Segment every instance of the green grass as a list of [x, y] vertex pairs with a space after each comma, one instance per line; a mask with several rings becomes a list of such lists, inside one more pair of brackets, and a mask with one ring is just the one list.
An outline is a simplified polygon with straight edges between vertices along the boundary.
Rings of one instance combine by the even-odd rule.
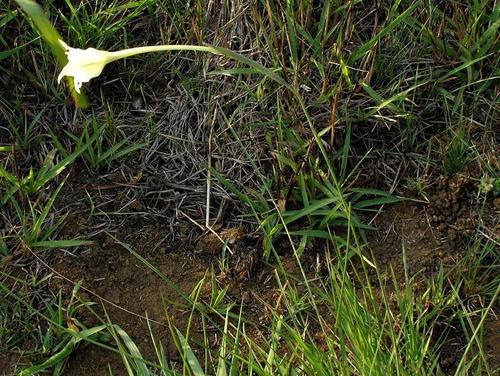
[[[118, 354], [128, 375], [156, 374], [363, 375], [494, 374], [484, 347], [485, 325], [498, 307], [498, 240], [490, 209], [500, 193], [496, 132], [498, 120], [498, 34], [500, 7], [490, 0], [474, 0], [467, 5], [454, 1], [382, 1], [378, 3], [344, 0], [223, 2], [142, 0], [123, 4], [115, 0], [95, 2], [48, 2], [42, 6], [47, 18], [27, 0], [0, 4], [0, 116], [5, 119], [0, 128], [0, 252], [2, 256], [0, 350], [25, 353], [14, 369], [17, 374], [27, 375], [49, 370], [60, 375], [72, 354], [85, 342]], [[222, 223], [246, 223], [260, 239], [262, 258], [278, 298], [275, 302], [258, 296], [268, 315], [265, 324], [259, 323], [217, 278], [217, 270], [227, 271], [231, 245], [189, 295], [185, 293], [135, 249], [113, 235], [115, 245], [121, 245], [165, 284], [178, 291], [188, 315], [185, 327], [176, 327], [165, 304], [171, 342], [180, 358], [172, 360], [148, 321], [156, 359], [144, 359], [139, 344], [107, 315], [105, 306], [97, 308], [81, 298], [77, 286], [68, 303], [44, 285], [52, 276], [36, 274], [33, 253], [50, 265], [52, 252], [63, 250], [90, 252], [91, 235], [63, 237], [69, 216], [89, 212], [89, 226], [120, 226], [118, 217], [133, 215], [108, 208], [109, 201], [119, 201], [116, 194], [103, 198], [101, 187], [127, 187], [125, 209], [134, 200], [142, 200], [146, 212], [158, 221], [189, 219], [205, 230]], [[403, 271], [375, 267], [367, 240], [374, 230], [370, 218], [391, 204], [407, 199], [429, 203], [440, 176], [467, 178], [474, 186], [469, 197], [472, 209], [480, 211], [476, 229], [455, 250], [461, 259], [433, 270], [409, 271], [410, 256], [402, 246]], [[155, 44], [211, 44], [219, 55], [173, 52], [143, 55], [108, 65], [101, 76], [86, 84], [87, 97], [76, 95], [69, 80], [69, 98], [55, 80], [66, 59], [56, 39], [61, 36], [73, 47], [113, 50]], [[449, 344], [461, 342], [459, 361], [447, 368], [442, 361]], [[76, 319], [84, 310], [100, 323], [88, 329]], [[322, 272], [312, 272], [310, 259], [313, 252], [321, 256]], [[290, 274], [282, 260], [293, 256], [297, 272]], [[66, 188], [79, 194], [77, 201], [68, 203]], [[209, 339], [215, 331], [220, 341], [213, 347]], [[16, 265], [32, 265], [21, 276]], [[202, 296], [208, 283], [210, 296]]]

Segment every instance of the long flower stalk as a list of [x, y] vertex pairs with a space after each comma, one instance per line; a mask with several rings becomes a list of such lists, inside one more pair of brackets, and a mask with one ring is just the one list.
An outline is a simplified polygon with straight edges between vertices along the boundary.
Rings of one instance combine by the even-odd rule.
[[145, 53], [173, 51], [188, 51], [205, 52], [224, 56], [241, 62], [254, 68], [259, 72], [288, 87], [288, 84], [276, 73], [260, 64], [233, 51], [222, 47], [189, 45], [163, 45], [138, 47], [115, 51], [98, 50], [93, 48], [89, 48], [84, 50], [70, 47], [63, 40], [58, 41], [64, 49], [68, 58], [68, 62], [63, 68], [58, 77], [59, 83], [63, 77], [68, 76], [74, 78], [76, 92], [80, 92], [81, 85], [100, 75], [106, 65], [111, 62], [121, 59]]

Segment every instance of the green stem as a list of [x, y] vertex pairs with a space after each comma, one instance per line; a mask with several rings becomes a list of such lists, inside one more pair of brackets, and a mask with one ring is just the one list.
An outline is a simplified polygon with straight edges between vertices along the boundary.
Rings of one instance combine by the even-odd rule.
[[214, 48], [209, 46], [183, 45], [160, 45], [156, 46], [151, 46], [137, 47], [118, 51], [110, 52], [111, 57], [110, 61], [114, 61], [136, 55], [146, 53], [154, 52], [177, 51], [191, 51], [208, 52], [216, 54], [220, 54], [221, 53]]

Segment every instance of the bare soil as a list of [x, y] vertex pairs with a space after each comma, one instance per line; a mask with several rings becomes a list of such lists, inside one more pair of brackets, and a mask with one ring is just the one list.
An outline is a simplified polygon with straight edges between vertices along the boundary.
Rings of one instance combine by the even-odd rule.
[[[148, 203], [126, 198], [131, 185], [125, 181], [81, 176], [69, 179], [59, 198], [59, 209], [70, 213], [59, 236], [64, 239], [80, 236], [94, 240], [94, 244], [82, 253], [55, 253], [48, 258], [47, 270], [53, 273], [48, 289], [55, 294], [61, 289], [67, 305], [76, 282], [83, 281], [79, 294], [83, 300], [97, 302], [96, 310], [126, 331], [138, 346], [143, 356], [153, 361], [156, 357], [147, 323], [147, 316], [156, 340], [162, 342], [169, 360], [181, 360], [172, 341], [167, 318], [178, 328], [184, 329], [191, 312], [185, 298], [205, 276], [199, 300], [208, 301], [210, 290], [210, 270], [215, 270], [218, 282], [229, 286], [229, 295], [235, 302], [244, 304], [245, 316], [256, 323], [255, 336], [265, 331], [269, 322], [266, 306], [276, 301], [277, 289], [273, 276], [273, 265], [263, 265], [260, 259], [262, 251], [259, 237], [254, 235], [246, 222], [236, 226], [234, 220], [214, 225], [215, 233], [204, 233], [187, 218], [158, 216], [149, 212]], [[470, 236], [481, 218], [485, 227], [500, 236], [498, 199], [491, 197], [482, 205], [478, 204], [476, 186], [472, 178], [462, 175], [451, 177], [441, 177], [429, 192], [429, 203], [413, 199], [384, 207], [375, 215], [366, 216], [365, 222], [371, 222], [377, 230], [368, 233], [368, 249], [384, 278], [391, 279], [391, 266], [400, 282], [405, 280], [405, 273], [416, 276], [416, 284], [435, 274], [442, 265], [449, 270], [466, 254]], [[125, 374], [122, 361], [118, 355], [89, 344], [81, 344], [71, 356], [63, 375], [103, 375], [110, 368], [116, 375]], [[500, 367], [500, 325], [497, 317], [492, 316], [487, 319], [484, 329], [484, 350], [491, 359], [492, 370]], [[452, 334], [442, 351], [441, 368], [452, 373], [460, 358], [468, 339]], [[318, 272], [323, 257], [320, 247], [311, 247], [302, 259], [307, 273]], [[298, 275], [298, 268], [294, 258], [287, 249], [282, 249], [282, 262], [289, 273]], [[202, 324], [195, 319], [192, 325], [190, 340], [196, 350], [196, 340], [202, 341]], [[82, 309], [76, 318], [88, 326], [99, 324], [95, 317]], [[222, 240], [228, 243], [228, 268], [222, 272], [220, 268]], [[19, 357], [14, 354], [0, 354], [0, 363], [7, 366], [19, 363]], [[128, 245], [158, 270], [154, 272], [115, 239]], [[89, 190], [94, 190], [94, 216], [83, 198]], [[209, 332], [209, 339], [215, 347], [221, 338]], [[175, 288], [164, 281], [159, 274], [174, 283]], [[99, 216], [95, 207], [109, 214]], [[403, 251], [407, 261], [405, 270]]]
[[[163, 241], [171, 229], [166, 222], [146, 218], [140, 213], [128, 216], [112, 233], [102, 232], [94, 238], [95, 243], [87, 253], [75, 255], [59, 254], [52, 258], [51, 267], [55, 274], [51, 281], [53, 291], [63, 290], [68, 298], [75, 282], [83, 279], [85, 290], [80, 291], [83, 298], [100, 303], [112, 320], [126, 331], [138, 345], [145, 358], [153, 360], [155, 355], [145, 317], [149, 318], [155, 336], [165, 347], [169, 359], [176, 360], [178, 355], [171, 341], [165, 311], [176, 327], [184, 328], [190, 312], [179, 292], [189, 295], [196, 284], [215, 267], [220, 282], [230, 285], [230, 295], [234, 300], [245, 302], [246, 316], [266, 327], [265, 305], [252, 297], [257, 296], [268, 302], [274, 302], [276, 289], [271, 276], [272, 266], [265, 266], [258, 261], [259, 242], [245, 233], [243, 228], [218, 229], [219, 236], [229, 244], [235, 254], [230, 259], [229, 269], [224, 273], [219, 272], [221, 245], [219, 238], [211, 233], [203, 234], [193, 225], [184, 224], [179, 228], [176, 249], [166, 246]], [[431, 195], [429, 204], [408, 201], [383, 208], [373, 220], [377, 230], [369, 234], [369, 247], [378, 266], [390, 279], [389, 266], [393, 267], [399, 279], [404, 281], [403, 248], [407, 258], [407, 271], [411, 276], [418, 272], [421, 280], [437, 272], [441, 265], [452, 267], [466, 253], [468, 234], [477, 224], [477, 208], [470, 204], [473, 193], [470, 181], [463, 177], [442, 178]], [[125, 373], [120, 356], [90, 345], [82, 345], [74, 352], [68, 363], [65, 375], [102, 375], [110, 367], [115, 374]], [[500, 365], [499, 321], [492, 317], [488, 319], [485, 328], [485, 350], [492, 359], [492, 369]], [[458, 362], [466, 339], [454, 336], [444, 348], [441, 367], [451, 371]], [[65, 235], [85, 234], [96, 228], [96, 223], [89, 223], [83, 213], [68, 219]], [[176, 285], [179, 290], [171, 287], [124, 247], [116, 243], [113, 237], [128, 244]], [[492, 198], [486, 205], [482, 220], [494, 223], [498, 213]], [[292, 274], [297, 271], [293, 257], [284, 255], [283, 262]], [[305, 264], [311, 271], [317, 268], [315, 255], [306, 255]], [[203, 302], [208, 298], [210, 280], [206, 278], [200, 298]], [[195, 320], [192, 340], [201, 335], [201, 324]], [[78, 318], [87, 325], [96, 324], [95, 319], [89, 316]], [[80, 189], [74, 184], [68, 198]]]

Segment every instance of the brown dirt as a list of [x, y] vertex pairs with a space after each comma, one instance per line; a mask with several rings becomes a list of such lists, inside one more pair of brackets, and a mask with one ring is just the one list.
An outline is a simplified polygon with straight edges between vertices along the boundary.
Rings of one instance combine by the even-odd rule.
[[[464, 176], [458, 175], [452, 178], [443, 177], [439, 179], [436, 187], [431, 193], [428, 204], [407, 201], [386, 207], [375, 219], [374, 223], [378, 230], [372, 234], [368, 243], [379, 266], [393, 265], [400, 276], [404, 273], [402, 253], [404, 248], [408, 262], [408, 271], [410, 275], [423, 270], [431, 272], [437, 269], [441, 264], [450, 266], [455, 264], [466, 252], [470, 236], [478, 225], [478, 206], [473, 204], [474, 200], [475, 189], [470, 179]], [[498, 210], [492, 204], [494, 200], [490, 198], [483, 208], [482, 220], [485, 226], [493, 229], [497, 236], [500, 235], [500, 225], [498, 221]]]
[[[391, 267], [399, 281], [403, 281], [407, 272], [409, 277], [417, 275], [416, 286], [422, 281], [434, 274], [443, 266], [447, 269], [451, 268], [463, 258], [468, 249], [469, 237], [477, 227], [478, 217], [477, 206], [472, 205], [474, 188], [470, 180], [463, 176], [458, 175], [452, 178], [440, 178], [428, 205], [409, 202], [404, 202], [385, 208], [377, 218], [374, 223], [378, 229], [369, 239], [369, 245], [376, 263], [382, 271], [382, 278], [391, 279]], [[500, 308], [497, 304], [492, 316], [487, 318], [484, 329], [484, 350], [490, 360], [491, 369], [500, 369], [500, 321], [497, 316]], [[452, 373], [458, 364], [464, 349], [463, 344], [468, 341], [460, 330], [456, 335], [452, 333], [441, 352], [440, 365], [443, 370]], [[485, 226], [492, 229], [496, 237], [500, 236], [499, 211], [491, 197], [483, 208], [482, 220]], [[406, 270], [403, 260], [403, 251], [407, 259]], [[440, 334], [438, 329], [435, 334]]]
[[[214, 267], [219, 282], [230, 285], [229, 294], [234, 301], [245, 303], [246, 315], [264, 328], [268, 321], [265, 304], [254, 297], [258, 296], [268, 303], [276, 301], [275, 283], [269, 277], [273, 272], [259, 263], [260, 243], [239, 227], [217, 228], [217, 233], [227, 244], [228, 269], [220, 273], [219, 266], [222, 247], [218, 237], [210, 233], [202, 234], [196, 226], [183, 224], [176, 227], [178, 237], [170, 245], [171, 222], [144, 217], [142, 205], [134, 215], [133, 208], [125, 218], [101, 231], [101, 221], [90, 217], [83, 206], [74, 211], [80, 213], [67, 218], [61, 238], [95, 232], [95, 244], [83, 254], [59, 254], [51, 258], [50, 266], [54, 272], [50, 288], [54, 293], [62, 289], [68, 299], [75, 282], [84, 281], [80, 295], [83, 299], [101, 304], [112, 321], [126, 331], [138, 346], [146, 359], [156, 359], [145, 317], [147, 313], [156, 339], [162, 342], [169, 360], [180, 360], [171, 338], [166, 315], [177, 328], [184, 329], [190, 312], [179, 290], [188, 295], [202, 278]], [[404, 248], [407, 259], [408, 273], [423, 279], [436, 272], [440, 265], [452, 266], [465, 254], [468, 232], [476, 226], [475, 208], [470, 204], [473, 193], [470, 180], [458, 176], [452, 179], [441, 179], [430, 196], [430, 204], [408, 201], [385, 207], [373, 221], [378, 230], [369, 234], [369, 246], [376, 263], [389, 280], [389, 266], [392, 265], [399, 279], [404, 280], [402, 253]], [[83, 344], [70, 356], [64, 375], [103, 375], [109, 367], [117, 375], [126, 374], [119, 356], [96, 346]], [[492, 367], [499, 366], [499, 320], [489, 317], [485, 327], [485, 350], [492, 358]], [[444, 370], [452, 370], [460, 357], [465, 338], [456, 337], [444, 348], [440, 363]], [[129, 245], [177, 286], [177, 290], [168, 285], [134, 255], [116, 242], [110, 234]], [[75, 184], [66, 190], [61, 200], [64, 206], [69, 205], [83, 191]], [[110, 188], [106, 193], [106, 200], [112, 199], [110, 205], [117, 207], [117, 202], [123, 194], [121, 188]], [[483, 220], [490, 221], [489, 228], [495, 228], [495, 209], [492, 201], [483, 215]], [[202, 323], [194, 321], [190, 340], [202, 339]], [[283, 263], [290, 273], [298, 273], [293, 257], [284, 256]], [[95, 317], [82, 313], [78, 319], [88, 326], [97, 324]], [[200, 301], [209, 299], [210, 284], [208, 278], [201, 290]], [[316, 255], [308, 255], [307, 267], [316, 270]], [[215, 335], [208, 339], [214, 343], [218, 340]], [[258, 335], [260, 329], [256, 328], [252, 329]]]
[[[165, 304], [171, 307], [185, 303], [179, 293], [165, 284], [160, 278], [145, 266], [130, 252], [119, 246], [107, 246], [113, 242], [106, 239], [101, 243], [95, 246], [91, 254], [76, 261], [68, 260], [67, 256], [59, 257], [53, 268], [59, 273], [72, 280], [83, 279], [87, 288], [107, 301], [114, 304], [103, 303], [113, 322], [117, 324], [131, 336], [140, 348], [144, 357], [153, 360], [155, 356], [146, 322], [143, 318], [147, 312], [148, 318], [153, 321], [152, 326], [156, 338], [166, 345], [167, 354], [171, 359], [175, 357], [175, 349], [170, 345], [169, 332], [165, 315]], [[189, 294], [206, 273], [209, 266], [204, 260], [183, 254], [171, 253], [159, 254], [155, 257], [148, 257], [158, 270], [178, 286], [185, 294]], [[79, 375], [83, 372], [88, 375], [102, 375], [109, 362], [115, 375], [124, 373], [120, 358], [93, 346], [83, 346], [69, 363], [66, 375]], [[190, 311], [180, 306], [176, 308], [169, 308], [170, 313], [178, 319], [173, 323], [181, 327]], [[72, 285], [68, 281], [60, 279], [53, 287], [70, 289]], [[143, 255], [151, 245], [147, 243], [135, 249]], [[86, 294], [89, 300], [100, 301], [95, 295]]]
[[18, 354], [13, 352], [8, 352], [10, 353], [4, 352], [6, 353], [0, 353], [0, 375], [3, 376], [7, 376], [12, 374], [14, 372], [11, 372], [13, 366], [18, 364], [20, 360], [21, 356], [21, 355]]
[[487, 355], [489, 360], [489, 364], [492, 370], [500, 370], [500, 355], [499, 357], [500, 349], [500, 320], [498, 316], [494, 317], [491, 317], [486, 320], [484, 326], [484, 350]]
[[[68, 297], [75, 282], [83, 279], [86, 290], [81, 294], [85, 300], [101, 302], [112, 321], [126, 331], [139, 347], [144, 358], [155, 361], [156, 357], [145, 317], [149, 318], [155, 336], [166, 348], [166, 355], [171, 360], [178, 359], [176, 350], [171, 339], [166, 314], [174, 325], [181, 330], [185, 328], [190, 311], [186, 306], [186, 301], [179, 292], [189, 295], [197, 283], [205, 276], [207, 278], [200, 295], [200, 302], [209, 299], [210, 285], [209, 272], [218, 259], [222, 247], [218, 247], [219, 254], [214, 257], [215, 247], [212, 235], [203, 235], [191, 250], [169, 251], [164, 247], [157, 248], [156, 252], [150, 252], [165, 234], [157, 233], [157, 227], [147, 223], [135, 223], [132, 228], [122, 229], [116, 236], [120, 239], [129, 238], [140, 225], [143, 236], [131, 243], [132, 248], [146, 258], [163, 275], [175, 284], [178, 289], [170, 287], [159, 276], [149, 269], [134, 255], [118, 244], [108, 235], [100, 235], [99, 239], [88, 254], [71, 257], [60, 255], [53, 260], [52, 267], [56, 275], [52, 280], [54, 292], [62, 289]], [[246, 300], [245, 306], [248, 312], [263, 313], [262, 304], [257, 302], [249, 303], [248, 296], [257, 290], [250, 285], [258, 286], [258, 296], [265, 296], [270, 290], [263, 279], [263, 273], [257, 276], [250, 272], [255, 269], [257, 260], [249, 261], [247, 255], [256, 255], [250, 239], [242, 240], [242, 231], [221, 230], [222, 239], [230, 241], [232, 255], [228, 254], [229, 268], [223, 273], [218, 273], [218, 280], [231, 281], [230, 294], [235, 301]], [[102, 375], [109, 366], [115, 375], [126, 372], [118, 355], [109, 353], [95, 346], [83, 345], [71, 357], [64, 375]], [[201, 339], [201, 323], [194, 321], [191, 340]], [[89, 326], [97, 323], [94, 318], [86, 316], [78, 318]], [[243, 287], [242, 282], [248, 282], [251, 275], [254, 279]], [[144, 229], [149, 227], [149, 236], [144, 235]], [[225, 235], [235, 235], [227, 239]]]

